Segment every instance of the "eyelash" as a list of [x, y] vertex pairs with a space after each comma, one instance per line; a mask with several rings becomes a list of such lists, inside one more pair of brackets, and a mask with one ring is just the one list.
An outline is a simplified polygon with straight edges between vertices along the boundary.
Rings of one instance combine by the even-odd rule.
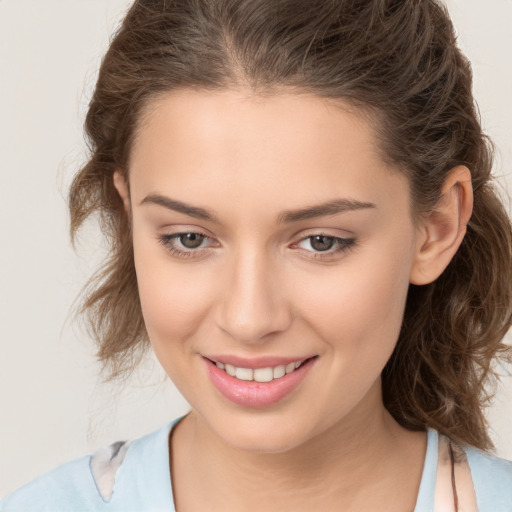
[[159, 237], [159, 242], [174, 256], [181, 258], [186, 258], [199, 257], [203, 254], [206, 249], [202, 248], [185, 250], [177, 249], [175, 244], [178, 239], [183, 236], [189, 234], [193, 234], [197, 235], [202, 236], [206, 239], [210, 238], [204, 233], [192, 231], [188, 231], [186, 232], [182, 232], [170, 235], [171, 234], [165, 234]]
[[[334, 249], [329, 249], [325, 251], [305, 251], [311, 254], [314, 259], [323, 260], [332, 259], [335, 255], [347, 253], [354, 248], [356, 241], [354, 238], [345, 238], [337, 237], [324, 233], [316, 233], [302, 238], [297, 243], [293, 244], [295, 246], [307, 240], [311, 240], [316, 237], [324, 237], [333, 241], [333, 245]], [[192, 231], [187, 231], [174, 234], [164, 234], [159, 237], [159, 241], [172, 255], [182, 259], [191, 258], [200, 258], [208, 249], [202, 248], [182, 250], [176, 247], [176, 243], [179, 238], [188, 234], [192, 234], [201, 236], [205, 239], [210, 239], [210, 237], [204, 233]]]
[[316, 237], [323, 237], [333, 241], [333, 247], [325, 251], [305, 251], [311, 254], [314, 259], [323, 260], [327, 260], [342, 254], [346, 254], [354, 248], [356, 241], [354, 238], [347, 238], [335, 237], [335, 236], [320, 232], [304, 237], [297, 243], [292, 245], [295, 246], [309, 239], [311, 245], [311, 240]]

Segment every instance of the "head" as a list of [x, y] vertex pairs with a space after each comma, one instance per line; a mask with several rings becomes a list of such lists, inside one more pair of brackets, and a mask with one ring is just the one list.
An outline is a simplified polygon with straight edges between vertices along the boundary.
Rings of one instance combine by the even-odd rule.
[[[490, 185], [491, 152], [477, 119], [472, 95], [470, 66], [456, 46], [454, 33], [446, 12], [437, 2], [357, 1], [164, 1], [135, 1], [106, 54], [86, 121], [92, 156], [73, 182], [70, 200], [73, 234], [90, 214], [99, 210], [104, 233], [111, 239], [111, 256], [83, 302], [99, 344], [99, 355], [113, 376], [127, 371], [148, 344], [148, 334], [163, 365], [179, 381], [180, 338], [193, 339], [204, 355], [214, 356], [203, 340], [212, 333], [222, 350], [242, 344], [248, 353], [301, 337], [332, 339], [338, 327], [354, 335], [343, 345], [361, 365], [356, 376], [363, 392], [374, 388], [397, 421], [410, 429], [437, 428], [457, 439], [483, 448], [489, 445], [482, 408], [493, 356], [504, 350], [500, 342], [510, 324], [511, 231], [509, 221]], [[199, 225], [209, 245], [202, 260], [169, 263], [168, 254], [144, 237], [150, 224], [170, 245], [173, 233], [161, 231], [163, 225], [191, 226], [190, 218], [164, 219], [170, 210], [154, 199], [156, 192], [214, 213], [219, 223], [202, 220]], [[337, 198], [362, 206], [342, 214], [342, 223], [328, 215], [319, 222], [276, 228], [275, 216]], [[323, 228], [329, 239], [316, 239], [321, 244], [343, 239], [343, 259], [334, 264], [274, 258], [280, 246], [295, 250], [292, 258], [309, 257], [312, 228]], [[206, 284], [204, 294], [197, 286], [182, 296], [167, 292], [182, 275]], [[161, 340], [168, 334], [175, 337], [175, 358], [166, 359]], [[370, 334], [382, 326], [386, 342], [373, 357], [377, 336]], [[381, 219], [387, 238], [378, 238], [375, 227]], [[309, 354], [305, 344], [300, 355], [324, 356], [331, 348]], [[166, 274], [170, 282], [156, 291], [154, 284]], [[343, 313], [354, 322], [337, 323]], [[196, 332], [187, 323], [200, 319]], [[310, 171], [315, 161], [319, 172]]]

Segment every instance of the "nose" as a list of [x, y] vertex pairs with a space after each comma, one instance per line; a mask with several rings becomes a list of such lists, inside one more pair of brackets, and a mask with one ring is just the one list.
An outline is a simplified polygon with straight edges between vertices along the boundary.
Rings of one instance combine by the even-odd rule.
[[221, 294], [222, 299], [218, 305], [217, 314], [217, 325], [235, 340], [242, 343], [251, 344], [263, 343], [268, 340], [269, 335], [285, 331], [291, 323], [292, 315], [285, 296], [277, 265], [272, 266], [265, 258], [254, 251], [246, 251], [246, 254], [236, 256], [227, 270], [228, 278], [222, 281], [225, 288]]

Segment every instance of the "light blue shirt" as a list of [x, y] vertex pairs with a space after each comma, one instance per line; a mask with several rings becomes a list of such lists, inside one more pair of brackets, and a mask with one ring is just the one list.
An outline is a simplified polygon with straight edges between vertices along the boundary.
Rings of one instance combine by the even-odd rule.
[[[169, 433], [179, 419], [154, 432], [126, 445], [123, 459], [116, 471], [112, 494], [105, 498], [100, 491], [91, 464], [95, 457], [85, 456], [65, 464], [25, 485], [0, 502], [0, 512], [152, 512], [174, 512], [168, 449]], [[479, 512], [512, 512], [512, 462], [498, 458], [473, 448], [464, 447], [470, 468], [476, 494]], [[438, 433], [429, 429], [426, 456], [416, 506], [414, 512], [433, 512], [438, 456]], [[122, 443], [117, 443], [111, 448], [106, 461], [115, 460]]]

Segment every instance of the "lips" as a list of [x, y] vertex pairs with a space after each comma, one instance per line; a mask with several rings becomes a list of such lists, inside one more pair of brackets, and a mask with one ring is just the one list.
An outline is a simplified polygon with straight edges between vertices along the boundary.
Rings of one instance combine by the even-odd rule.
[[230, 364], [219, 362], [215, 362], [216, 366], [227, 373], [227, 374], [240, 380], [249, 381], [266, 382], [270, 382], [275, 379], [281, 378], [299, 368], [304, 361], [304, 360], [289, 363], [286, 365], [277, 365], [273, 367], [270, 366], [261, 368], [252, 368], [238, 367]]
[[272, 405], [282, 400], [299, 386], [315, 363], [317, 357], [309, 357], [301, 359], [263, 358], [248, 360], [237, 358], [233, 356], [212, 356], [203, 358], [206, 364], [207, 372], [214, 387], [226, 398], [235, 404], [247, 407], [259, 408]]

